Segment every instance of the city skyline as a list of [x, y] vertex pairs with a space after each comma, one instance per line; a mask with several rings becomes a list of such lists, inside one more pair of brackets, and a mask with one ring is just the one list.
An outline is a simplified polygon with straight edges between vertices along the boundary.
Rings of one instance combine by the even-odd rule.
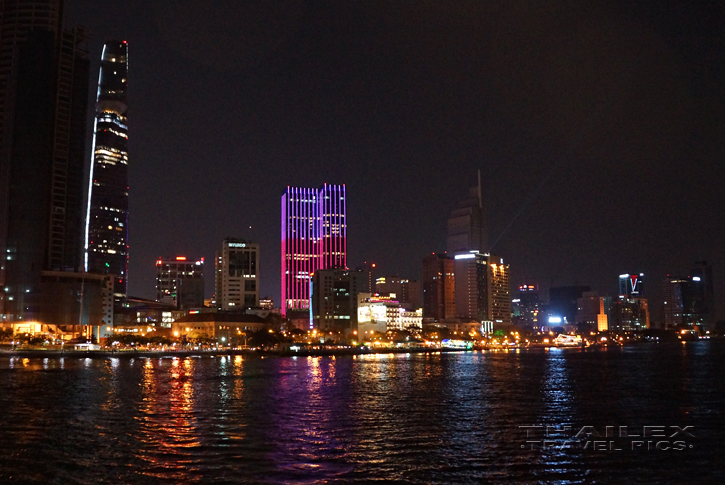
[[[179, 12], [167, 15], [161, 8], [140, 16], [141, 2], [99, 4], [69, 1], [67, 18], [91, 28], [94, 51], [106, 37], [128, 38], [134, 47], [132, 96], [135, 114], [130, 149], [137, 162], [130, 167], [131, 188], [130, 294], [153, 295], [152, 263], [158, 254], [195, 253], [211, 259], [216, 242], [228, 234], [241, 234], [271, 249], [278, 243], [276, 195], [286, 185], [315, 187], [328, 180], [343, 181], [356, 196], [349, 215], [362, 223], [350, 233], [350, 268], [364, 261], [376, 261], [380, 272], [420, 279], [422, 257], [445, 248], [445, 219], [481, 169], [494, 252], [511, 264], [511, 283], [534, 282], [541, 286], [586, 284], [601, 293], [615, 294], [617, 275], [635, 268], [656, 283], [668, 273], [681, 274], [696, 260], [712, 263], [716, 295], [722, 295], [725, 262], [716, 242], [724, 236], [717, 210], [723, 148], [719, 138], [723, 72], [711, 13], [706, 6], [690, 6], [682, 2], [570, 6], [554, 3], [549, 10], [516, 10], [516, 2], [496, 13], [487, 7], [456, 4], [442, 13], [426, 4], [401, 6], [403, 17], [380, 6], [322, 9], [300, 7], [262, 13], [231, 7], [223, 16], [199, 11], [193, 2], [179, 2]], [[262, 254], [261, 294], [278, 298], [279, 259], [270, 250]], [[248, 29], [232, 52], [222, 52], [223, 35], [267, 14], [273, 27]], [[547, 24], [558, 18], [577, 28], [576, 43], [565, 43], [567, 32]], [[186, 72], [185, 81], [153, 82], [160, 72]], [[648, 286], [651, 301], [661, 301], [660, 285]], [[189, 17], [198, 28], [185, 38], [181, 35]], [[239, 134], [221, 141], [222, 125]], [[242, 176], [253, 183], [246, 189], [233, 182]], [[166, 126], [154, 125], [162, 113]], [[194, 197], [176, 195], [192, 189]]]

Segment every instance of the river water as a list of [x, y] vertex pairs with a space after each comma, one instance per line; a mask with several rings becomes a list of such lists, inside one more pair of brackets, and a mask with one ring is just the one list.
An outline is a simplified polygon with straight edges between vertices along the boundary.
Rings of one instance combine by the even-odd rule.
[[683, 344], [651, 344], [599, 351], [549, 350], [283, 358], [250, 356], [174, 358], [25, 358], [0, 355], [0, 483], [312, 483], [386, 481], [405, 483], [725, 483], [725, 342], [706, 341]]

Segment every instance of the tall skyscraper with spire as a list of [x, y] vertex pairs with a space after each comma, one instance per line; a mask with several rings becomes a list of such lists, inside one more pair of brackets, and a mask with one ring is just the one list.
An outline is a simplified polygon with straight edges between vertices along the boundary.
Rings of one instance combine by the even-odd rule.
[[487, 216], [482, 195], [481, 174], [479, 169], [478, 173], [477, 186], [470, 189], [468, 197], [460, 201], [459, 206], [453, 210], [448, 220], [447, 253], [453, 255], [462, 252], [466, 252], [476, 250], [482, 252], [488, 252], [488, 241]]
[[101, 61], [95, 115], [93, 149], [89, 185], [85, 240], [85, 267], [87, 272], [114, 275], [114, 296], [116, 300], [124, 297], [127, 293], [128, 259], [128, 157], [127, 149], [128, 139], [127, 117], [128, 55], [127, 41], [108, 41], [104, 46]]
[[345, 185], [324, 185], [318, 189], [295, 187], [287, 187], [281, 198], [282, 217], [281, 232], [281, 311], [310, 309], [310, 286], [313, 273], [318, 269], [339, 268], [347, 268], [347, 255], [346, 234], [347, 230]]
[[476, 320], [482, 323], [488, 329], [492, 329], [494, 325], [511, 325], [511, 306], [509, 273], [509, 267], [500, 256], [489, 254], [487, 218], [482, 192], [481, 172], [477, 172], [477, 186], [470, 189], [468, 197], [460, 201], [458, 207], [452, 211], [448, 221], [447, 253], [454, 258], [455, 288], [455, 305], [457, 317]]
[[0, 3], [0, 320], [13, 321], [39, 320], [56, 310], [50, 306], [48, 295], [57, 296], [62, 292], [49, 289], [52, 281], [63, 279], [63, 273], [78, 271], [82, 268], [83, 186], [87, 99], [90, 66], [85, 45], [89, 34], [81, 26], [68, 30], [63, 28], [62, 2], [58, 0], [5, 0]]

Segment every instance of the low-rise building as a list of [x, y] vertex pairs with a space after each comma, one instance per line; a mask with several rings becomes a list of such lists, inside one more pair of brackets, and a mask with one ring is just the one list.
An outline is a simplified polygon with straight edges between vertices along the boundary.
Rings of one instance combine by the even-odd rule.
[[201, 313], [191, 314], [177, 320], [171, 324], [172, 335], [177, 338], [185, 338], [191, 340], [206, 338], [215, 340], [220, 343], [224, 343], [247, 336], [257, 331], [270, 329], [270, 324], [264, 319], [256, 315], [232, 312], [219, 312], [215, 313]]
[[379, 294], [372, 295], [365, 293], [361, 293], [358, 297], [358, 332], [372, 331], [385, 332], [389, 330], [406, 330], [416, 332], [422, 330], [422, 322], [423, 316], [422, 309], [411, 311], [407, 310], [401, 305], [399, 301], [390, 296], [379, 295]]

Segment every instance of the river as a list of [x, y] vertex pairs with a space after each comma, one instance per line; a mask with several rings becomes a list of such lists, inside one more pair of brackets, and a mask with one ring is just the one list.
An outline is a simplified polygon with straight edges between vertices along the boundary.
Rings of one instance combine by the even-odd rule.
[[647, 344], [593, 351], [581, 349], [310, 357], [212, 356], [176, 358], [26, 358], [0, 354], [0, 482], [52, 484], [143, 483], [322, 483], [360, 481], [396, 481], [402, 483], [725, 483], [725, 341], [705, 341], [682, 344]]

